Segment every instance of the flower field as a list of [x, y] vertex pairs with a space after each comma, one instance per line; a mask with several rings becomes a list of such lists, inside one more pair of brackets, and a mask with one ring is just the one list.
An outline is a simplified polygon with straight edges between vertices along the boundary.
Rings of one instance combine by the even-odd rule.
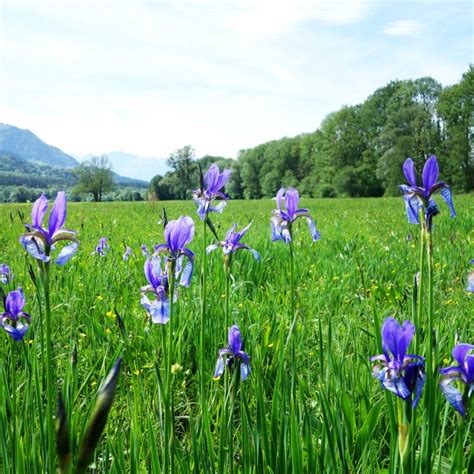
[[[458, 343], [474, 343], [473, 294], [466, 290], [474, 256], [474, 197], [455, 195], [456, 219], [441, 203], [431, 230], [433, 254], [432, 277], [417, 286], [415, 276], [420, 268], [420, 226], [408, 223], [402, 198], [358, 199], [302, 199], [300, 206], [308, 209], [316, 227], [312, 227], [305, 214], [291, 222], [292, 244], [285, 243], [285, 221], [272, 221], [282, 239], [273, 242], [270, 221], [276, 201], [229, 201], [221, 213], [210, 213], [214, 231], [199, 218], [194, 202], [68, 203], [65, 227], [78, 232], [59, 236], [55, 224], [58, 265], [33, 258], [18, 241], [31, 220], [32, 205], [0, 205], [0, 264], [7, 264], [11, 273], [0, 285], [5, 295], [22, 287], [28, 328], [17, 340], [0, 331], [0, 466], [3, 472], [28, 473], [52, 472], [59, 466], [63, 472], [215, 472], [224, 473], [335, 472], [474, 472], [473, 397], [464, 393], [465, 417], [448, 402], [439, 387], [440, 369], [455, 365], [451, 352]], [[398, 398], [371, 358], [382, 353], [381, 330], [389, 315], [400, 324], [412, 320], [415, 332], [406, 353], [418, 355], [434, 368], [421, 391], [417, 407], [402, 406], [412, 394]], [[164, 236], [164, 224], [187, 215], [194, 221], [194, 236], [186, 226], [186, 234]], [[234, 223], [236, 233], [253, 222], [245, 234], [219, 246], [213, 231], [222, 242]], [[75, 245], [76, 237], [80, 243], [74, 256], [58, 256], [63, 245]], [[154, 247], [161, 244], [159, 262], [152, 259]], [[201, 201], [198, 206], [201, 217], [209, 211]], [[430, 323], [434, 337], [429, 341]]]

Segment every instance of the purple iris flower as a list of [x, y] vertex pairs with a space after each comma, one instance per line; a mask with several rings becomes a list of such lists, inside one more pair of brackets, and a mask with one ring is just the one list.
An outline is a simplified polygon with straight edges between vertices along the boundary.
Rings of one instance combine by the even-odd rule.
[[22, 311], [25, 305], [25, 299], [22, 288], [17, 289], [19, 290], [11, 291], [7, 296], [5, 302], [5, 312], [0, 317], [0, 326], [16, 341], [21, 341], [27, 332], [30, 321], [30, 315]]
[[0, 281], [4, 284], [8, 284], [13, 279], [13, 275], [11, 272], [10, 267], [6, 264], [0, 264]]
[[51, 259], [50, 252], [55, 249], [57, 243], [63, 241], [73, 241], [62, 248], [54, 262], [60, 265], [64, 265], [77, 251], [79, 244], [76, 238], [76, 232], [63, 228], [66, 220], [66, 193], [62, 191], [58, 193], [49, 217], [48, 228], [43, 227], [43, 221], [48, 208], [48, 201], [43, 193], [35, 202], [32, 209], [32, 224], [26, 224], [27, 232], [20, 237], [20, 242], [25, 248], [27, 252], [35, 258], [44, 262], [50, 262]]
[[[308, 209], [298, 209], [299, 199], [299, 195], [297, 190], [293, 188], [281, 188], [278, 192], [276, 198], [278, 209], [273, 211], [273, 215], [271, 219], [272, 241], [282, 240], [288, 244], [292, 239], [292, 225], [297, 218], [305, 218], [308, 224], [313, 241], [319, 240], [320, 236], [313, 219], [310, 215]], [[282, 208], [283, 203], [285, 209]]]
[[466, 291], [473, 293], [474, 293], [474, 271], [470, 271], [468, 274], [467, 279], [468, 284], [466, 288]]
[[239, 242], [249, 229], [251, 225], [250, 224], [239, 232], [235, 232], [236, 224], [234, 224], [231, 229], [227, 232], [225, 240], [218, 243], [209, 245], [206, 250], [207, 254], [221, 246], [225, 257], [239, 250], [246, 250], [250, 251], [257, 261], [260, 261], [260, 256], [258, 252], [246, 245]]
[[182, 256], [186, 257], [188, 261], [186, 266], [183, 270], [183, 274], [180, 285], [189, 286], [192, 274], [195, 254], [191, 250], [186, 247], [192, 240], [194, 236], [194, 221], [188, 216], [180, 216], [179, 219], [170, 221], [167, 223], [164, 233], [167, 244], [161, 244], [155, 247], [155, 253], [165, 253], [170, 261], [177, 262], [180, 257]]
[[[229, 330], [228, 335], [228, 347], [219, 350], [219, 355], [216, 366], [214, 375], [214, 379], [217, 380], [222, 376], [225, 368], [225, 363], [230, 369], [236, 361], [240, 362], [240, 368], [241, 380], [244, 381], [250, 373], [250, 358], [244, 350], [244, 345], [240, 331], [237, 325], [233, 325]], [[224, 355], [227, 358], [224, 360]]]
[[452, 199], [452, 193], [450, 188], [444, 181], [438, 181], [439, 169], [437, 159], [433, 154], [425, 163], [422, 174], [422, 182], [423, 186], [417, 186], [416, 173], [413, 158], [408, 158], [403, 165], [403, 171], [409, 185], [400, 185], [400, 189], [403, 191], [407, 217], [410, 224], [419, 224], [419, 210], [423, 208], [425, 211], [425, 217], [427, 224], [427, 229], [431, 228], [432, 217], [439, 213], [438, 207], [432, 197], [435, 192], [440, 191], [442, 197], [445, 201], [450, 209], [451, 217], [455, 217], [456, 215]]
[[[216, 212], [221, 213], [226, 205], [226, 201], [230, 197], [221, 191], [230, 178], [231, 170], [226, 168], [221, 174], [218, 166], [214, 163], [209, 168], [203, 178], [202, 189], [195, 190], [193, 193], [194, 200], [198, 208], [197, 213], [200, 219], [204, 221], [209, 212]], [[213, 207], [212, 202], [215, 198], [223, 200], [217, 205]]]
[[107, 237], [103, 237], [99, 239], [99, 242], [94, 251], [93, 254], [97, 254], [102, 257], [107, 256], [105, 255], [109, 252], [110, 248], [107, 243]]
[[[151, 259], [147, 257], [144, 267], [144, 272], [149, 284], [141, 289], [142, 294], [141, 303], [150, 315], [154, 323], [161, 324], [166, 324], [169, 320], [168, 278], [166, 267], [163, 269], [162, 258], [158, 255], [154, 255]], [[156, 299], [150, 300], [146, 294], [153, 294]]]
[[[141, 304], [147, 311], [152, 318], [153, 322], [159, 324], [166, 324], [169, 320], [170, 316], [169, 297], [169, 272], [171, 268], [168, 258], [155, 253], [151, 258], [147, 257], [144, 266], [144, 272], [149, 284], [141, 288], [142, 295]], [[176, 261], [175, 270], [175, 281], [182, 286], [189, 286], [190, 274], [192, 270], [192, 266], [189, 260], [185, 266], [183, 266], [184, 256], [180, 256]], [[178, 294], [176, 288], [174, 291], [174, 301], [176, 301]], [[154, 299], [149, 299], [148, 295], [154, 296]]]
[[131, 256], [133, 252], [129, 246], [126, 246], [126, 248], [122, 258], [124, 262], [125, 261], [128, 261], [130, 256]]
[[142, 244], [141, 247], [142, 256], [148, 256], [149, 254], [149, 252], [147, 246], [144, 244]]
[[425, 380], [424, 363], [424, 358], [416, 355], [407, 354], [407, 350], [415, 333], [415, 326], [409, 321], [405, 321], [402, 326], [393, 318], [389, 317], [385, 321], [382, 328], [382, 347], [384, 354], [375, 356], [370, 358], [371, 361], [381, 361], [373, 367], [372, 375], [379, 380], [384, 388], [389, 390], [404, 400], [408, 400], [414, 395], [412, 402], [413, 409], [417, 406]]
[[[453, 358], [457, 361], [458, 365], [440, 369], [440, 372], [443, 377], [440, 383], [440, 387], [448, 402], [463, 416], [465, 416], [466, 408], [465, 403], [474, 391], [474, 345], [462, 343], [455, 346], [452, 353]], [[462, 392], [456, 387], [456, 383], [465, 386], [465, 391], [464, 398]]]

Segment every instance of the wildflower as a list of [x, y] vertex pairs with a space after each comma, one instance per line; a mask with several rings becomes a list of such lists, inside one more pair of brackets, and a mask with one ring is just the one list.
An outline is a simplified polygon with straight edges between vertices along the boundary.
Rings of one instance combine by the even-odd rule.
[[425, 380], [424, 365], [424, 358], [416, 355], [406, 354], [408, 348], [415, 333], [415, 326], [409, 321], [405, 321], [402, 326], [393, 318], [389, 317], [385, 321], [382, 328], [382, 347], [384, 354], [375, 356], [370, 358], [371, 361], [381, 361], [373, 367], [372, 375], [379, 380], [384, 388], [389, 390], [404, 400], [410, 400], [413, 394], [412, 406], [415, 408], [419, 400]]
[[[463, 416], [465, 416], [466, 410], [465, 404], [474, 391], [474, 345], [462, 343], [455, 346], [452, 352], [452, 356], [456, 361], [459, 364], [439, 370], [443, 377], [440, 383], [440, 387], [447, 401]], [[460, 384], [465, 386], [464, 394], [456, 387], [456, 383]]]
[[194, 237], [194, 222], [189, 216], [180, 216], [179, 219], [167, 222], [164, 233], [167, 244], [161, 244], [155, 247], [155, 253], [166, 253], [169, 263], [178, 263], [182, 267], [182, 258], [179, 263], [178, 261], [182, 255], [188, 259], [188, 263], [182, 270], [182, 275], [180, 284], [183, 286], [189, 286], [193, 270], [194, 260], [195, 255], [191, 250], [186, 247]]
[[[142, 295], [141, 302], [142, 306], [145, 308], [152, 318], [153, 323], [162, 324], [166, 324], [169, 320], [168, 276], [167, 273], [162, 267], [162, 260], [160, 256], [154, 255], [151, 260], [148, 256], [144, 266], [144, 272], [149, 284], [146, 286], [141, 288]], [[156, 299], [150, 300], [147, 295], [147, 294], [152, 293]]]
[[4, 284], [10, 283], [9, 282], [13, 280], [13, 275], [11, 272], [10, 267], [6, 264], [0, 264], [0, 281]]
[[[466, 291], [473, 293], [474, 293], [474, 271], [470, 271], [467, 276], [467, 282], [468, 284], [466, 288]], [[474, 265], [474, 259], [471, 259], [470, 262], [471, 265]]]
[[176, 363], [171, 366], [171, 372], [174, 376], [175, 375], [183, 370], [183, 367], [178, 363]]
[[126, 248], [122, 258], [124, 262], [125, 261], [128, 261], [130, 256], [133, 253], [130, 247], [128, 246], [126, 246]]
[[[209, 168], [204, 176], [203, 181], [201, 185], [201, 189], [195, 190], [193, 193], [194, 200], [198, 208], [197, 213], [200, 219], [204, 221], [209, 212], [216, 212], [221, 213], [226, 204], [225, 200], [229, 199], [229, 196], [221, 191], [230, 178], [231, 170], [226, 168], [221, 174], [218, 166], [214, 163]], [[223, 200], [217, 206], [212, 206], [212, 202], [215, 198]]]
[[235, 232], [236, 227], [235, 223], [227, 233], [225, 240], [218, 243], [209, 245], [206, 250], [206, 253], [209, 253], [219, 247], [222, 247], [223, 254], [227, 257], [229, 255], [234, 253], [239, 250], [249, 250], [258, 262], [260, 258], [259, 253], [255, 250], [244, 244], [241, 244], [240, 241], [246, 233], [252, 224], [250, 224], [239, 232]]
[[[313, 241], [319, 240], [320, 236], [313, 219], [309, 214], [308, 209], [298, 209], [299, 199], [299, 195], [297, 190], [293, 188], [281, 188], [278, 192], [276, 198], [278, 209], [273, 211], [273, 215], [271, 219], [272, 241], [282, 240], [286, 243], [289, 243], [292, 239], [292, 225], [296, 219], [301, 217], [305, 218], [308, 224]], [[284, 203], [285, 209], [282, 209], [282, 203]]]
[[467, 279], [468, 284], [466, 288], [466, 291], [473, 293], [474, 293], [474, 271], [470, 271], [468, 274]]
[[25, 299], [22, 288], [17, 289], [19, 290], [12, 291], [8, 294], [4, 302], [5, 308], [5, 312], [0, 317], [0, 326], [16, 341], [21, 341], [27, 332], [30, 319], [30, 315], [22, 311], [25, 305]]
[[48, 201], [43, 193], [35, 202], [32, 209], [32, 224], [25, 224], [28, 231], [20, 237], [20, 242], [25, 248], [27, 252], [35, 258], [44, 262], [51, 262], [50, 252], [54, 250], [57, 243], [63, 241], [72, 241], [72, 243], [63, 247], [59, 253], [57, 259], [53, 261], [60, 265], [64, 265], [77, 251], [79, 244], [76, 238], [76, 232], [63, 228], [66, 218], [66, 194], [62, 191], [58, 193], [50, 215], [47, 229], [41, 226], [48, 207]]
[[99, 243], [96, 247], [94, 252], [93, 253], [97, 254], [102, 257], [106, 255], [109, 252], [110, 248], [107, 243], [107, 237], [103, 237], [99, 239]]
[[142, 244], [141, 247], [142, 256], [148, 256], [149, 254], [147, 246], [144, 244]]
[[[216, 366], [214, 376], [215, 381], [222, 376], [225, 368], [225, 363], [230, 369], [236, 361], [240, 362], [240, 366], [241, 380], [244, 381], [250, 373], [250, 359], [247, 353], [243, 351], [244, 347], [240, 331], [237, 325], [233, 325], [229, 330], [228, 335], [228, 347], [219, 350], [219, 357]], [[225, 360], [223, 356], [227, 356]]]
[[432, 218], [439, 213], [438, 207], [432, 197], [435, 192], [440, 191], [442, 197], [445, 201], [450, 209], [451, 217], [455, 217], [456, 215], [452, 199], [452, 193], [450, 187], [443, 181], [437, 181], [439, 173], [438, 163], [436, 158], [433, 154], [425, 163], [422, 174], [422, 187], [417, 186], [415, 168], [412, 158], [408, 158], [403, 165], [403, 171], [409, 185], [400, 185], [400, 189], [403, 191], [407, 216], [409, 223], [414, 224], [419, 224], [419, 210], [423, 208], [425, 211], [425, 217], [427, 228], [430, 231]]

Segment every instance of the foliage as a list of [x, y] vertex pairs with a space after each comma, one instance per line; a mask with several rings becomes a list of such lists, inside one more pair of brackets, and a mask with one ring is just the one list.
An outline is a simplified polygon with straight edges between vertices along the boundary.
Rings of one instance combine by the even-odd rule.
[[[295, 226], [295, 288], [299, 315], [295, 354], [296, 385], [292, 387], [289, 366], [291, 352], [286, 345], [292, 322], [288, 317], [290, 298], [288, 290], [288, 247], [270, 242], [269, 216], [276, 203], [270, 200], [229, 202], [224, 214], [215, 218], [220, 237], [235, 221], [243, 225], [253, 222], [244, 242], [261, 253], [261, 264], [244, 251], [233, 260], [234, 279], [231, 283], [231, 321], [239, 320], [252, 371], [233, 396], [234, 415], [227, 428], [233, 439], [234, 472], [348, 472], [361, 473], [398, 472], [389, 460], [398, 447], [390, 443], [390, 416], [380, 384], [372, 378], [368, 356], [379, 353], [374, 332], [374, 307], [380, 320], [391, 314], [399, 321], [410, 319], [414, 276], [419, 266], [418, 227], [407, 224], [402, 197], [374, 199], [303, 199], [301, 206], [311, 210], [323, 238], [312, 246], [305, 221]], [[146, 284], [140, 245], [152, 246], [163, 242], [163, 228], [157, 225], [163, 205], [155, 202], [71, 204], [68, 209], [68, 227], [80, 230], [80, 249], [64, 271], [56, 272], [51, 281], [53, 343], [57, 354], [55, 378], [62, 390], [70, 433], [74, 465], [79, 441], [94, 407], [98, 386], [119, 354], [123, 355], [122, 373], [104, 436], [94, 457], [94, 472], [162, 472], [163, 414], [160, 410], [160, 364], [163, 358], [160, 328], [150, 323], [140, 303], [140, 287]], [[196, 267], [190, 288], [180, 290], [177, 306], [174, 359], [176, 472], [220, 472], [230, 472], [229, 466], [218, 464], [225, 382], [212, 381], [218, 349], [227, 345], [224, 318], [225, 270], [218, 252], [209, 254], [209, 270], [205, 370], [208, 376], [208, 414], [212, 428], [209, 440], [203, 437], [199, 428], [197, 353], [202, 229], [198, 228], [190, 249], [196, 252]], [[33, 321], [24, 342], [12, 356], [9, 336], [0, 333], [1, 368], [0, 389], [0, 424], [3, 433], [0, 463], [5, 472], [45, 472], [44, 453], [43, 393], [39, 389], [46, 359], [41, 351], [41, 301], [34, 298], [35, 290], [17, 237], [25, 231], [19, 212], [28, 217], [32, 205], [0, 205], [0, 222], [7, 223], [0, 236], [0, 263], [8, 263], [16, 276], [6, 291], [22, 286]], [[451, 365], [450, 351], [456, 341], [473, 342], [472, 297], [464, 290], [469, 264], [474, 218], [472, 196], [454, 196], [459, 217], [450, 220], [445, 207], [437, 217], [435, 234], [434, 300], [437, 323], [435, 367]], [[434, 409], [438, 419], [433, 445], [436, 472], [449, 472], [452, 452], [456, 442], [457, 416], [438, 391]], [[167, 202], [166, 208], [169, 220], [195, 212], [193, 202]], [[107, 236], [111, 250], [104, 258], [91, 255], [101, 236]], [[466, 448], [473, 446], [472, 416], [466, 422]], [[17, 401], [16, 437], [11, 420], [12, 399]], [[9, 374], [12, 365], [17, 377], [16, 390], [12, 392]], [[121, 260], [125, 244], [134, 251], [128, 262]], [[417, 447], [424, 431], [419, 423], [414, 434]], [[12, 468], [11, 444], [16, 446], [16, 471]], [[424, 394], [417, 409], [420, 417], [424, 414]], [[426, 325], [420, 330], [426, 338]]]
[[[165, 176], [157, 175], [151, 179], [148, 189], [148, 198], [151, 200], [163, 200], [186, 199], [190, 197], [192, 192], [198, 184], [200, 179], [199, 168], [204, 173], [212, 163], [217, 163], [220, 168], [232, 167], [238, 170], [238, 166], [234, 160], [217, 156], [206, 155], [199, 159], [195, 159], [195, 150], [189, 146], [185, 146], [171, 154], [166, 163], [174, 170], [165, 174]], [[241, 197], [241, 189], [239, 172], [232, 178], [229, 186], [233, 191], [232, 197], [238, 198]]]
[[92, 194], [94, 201], [98, 202], [102, 201], [103, 194], [114, 189], [114, 182], [111, 164], [106, 156], [102, 156], [100, 157], [92, 157], [90, 160], [80, 164], [73, 172], [78, 180], [78, 184], [73, 188], [73, 192], [80, 194]]
[[398, 186], [403, 180], [401, 165], [409, 155], [419, 167], [430, 154], [438, 155], [446, 181], [450, 182], [455, 190], [466, 192], [474, 190], [474, 134], [469, 135], [469, 128], [474, 126], [473, 110], [474, 96], [474, 69], [471, 65], [459, 84], [443, 89], [434, 79], [427, 77], [414, 80], [394, 81], [377, 90], [360, 105], [347, 106], [327, 116], [315, 132], [268, 142], [240, 152], [237, 160], [241, 183], [241, 196], [250, 199], [274, 196], [281, 186], [297, 186], [306, 196], [369, 196], [394, 195], [399, 193]]

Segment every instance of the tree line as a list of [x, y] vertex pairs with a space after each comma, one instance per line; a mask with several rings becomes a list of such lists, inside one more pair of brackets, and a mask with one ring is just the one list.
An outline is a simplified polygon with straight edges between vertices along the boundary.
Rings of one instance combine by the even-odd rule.
[[231, 167], [233, 172], [225, 191], [234, 198], [255, 199], [274, 196], [280, 187], [296, 186], [303, 195], [310, 197], [361, 196], [373, 196], [394, 195], [398, 193], [398, 184], [403, 183], [402, 164], [407, 157], [412, 156], [419, 170], [428, 155], [435, 154], [440, 164], [443, 178], [457, 192], [468, 192], [474, 190], [474, 68], [472, 64], [457, 84], [445, 88], [430, 76], [413, 80], [396, 80], [378, 89], [361, 104], [344, 107], [326, 117], [317, 131], [272, 141], [239, 152], [237, 160], [216, 156], [205, 156], [196, 160], [193, 147], [187, 146], [169, 155], [168, 164], [173, 170], [163, 176], [157, 175], [151, 180], [148, 195], [150, 199], [186, 199], [199, 184], [199, 166], [204, 170], [215, 161], [222, 167]]

